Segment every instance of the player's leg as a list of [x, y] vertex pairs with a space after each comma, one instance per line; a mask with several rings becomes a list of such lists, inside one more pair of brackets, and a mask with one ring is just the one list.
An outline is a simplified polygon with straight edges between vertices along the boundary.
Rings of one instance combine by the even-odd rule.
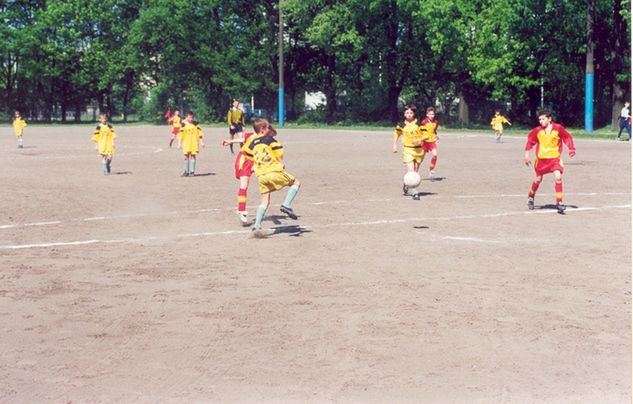
[[189, 157], [190, 155], [188, 153], [184, 155], [183, 174], [180, 176], [185, 177], [189, 175]]
[[542, 181], [542, 177], [541, 175], [537, 175], [531, 186], [531, 188], [528, 194], [528, 208], [531, 210], [535, 209], [534, 208], [534, 201], [535, 195], [539, 187], [539, 186]]
[[18, 147], [19, 148], [23, 148], [23, 136], [21, 135], [19, 136], [18, 137], [18, 141], [17, 139]]
[[626, 125], [623, 119], [620, 118], [618, 123], [619, 129], [618, 133], [615, 139], [615, 140], [619, 140], [620, 136], [621, 136], [621, 132], [625, 129]]
[[196, 163], [196, 159], [197, 155], [193, 153], [191, 155], [190, 153], [189, 164], [189, 176], [195, 176]]
[[501, 140], [501, 135], [502, 135], [501, 131], [497, 130], [495, 132], [496, 137], [496, 141], [498, 144]]
[[247, 194], [248, 187], [250, 176], [240, 176], [240, 184], [238, 192], [237, 203], [237, 212], [241, 221], [243, 225], [248, 225], [248, 214], [246, 210]]
[[257, 209], [255, 224], [254, 230], [261, 230], [262, 222], [270, 202], [270, 193], [268, 192], [263, 194], [262, 193], [262, 197], [261, 202]]
[[107, 176], [108, 172], [107, 155], [105, 154], [101, 154], [100, 157], [101, 155], [102, 169], [105, 176], [106, 174]]
[[429, 176], [432, 178], [434, 178], [435, 174], [434, 170], [436, 166], [437, 160], [437, 149], [435, 148], [434, 147], [431, 151], [432, 156], [431, 161], [429, 167]]
[[565, 211], [566, 207], [563, 203], [563, 190], [562, 173], [558, 170], [554, 170], [555, 181], [556, 203], [557, 208], [558, 212], [562, 214]]
[[[418, 172], [419, 167], [422, 160], [416, 161], [418, 160], [414, 159], [411, 161], [404, 164], [406, 164], [407, 172]], [[418, 195], [418, 192], [416, 188], [410, 188], [405, 184], [403, 184], [403, 192], [405, 196], [410, 196], [414, 197]]]
[[113, 156], [112, 154], [108, 154], [106, 158], [107, 170], [108, 174], [111, 173], [111, 165]]
[[295, 220], [298, 218], [291, 208], [291, 205], [299, 190], [301, 183], [295, 178], [293, 182], [291, 183], [286, 196], [284, 202], [280, 208], [281, 212], [287, 215], [292, 219]]

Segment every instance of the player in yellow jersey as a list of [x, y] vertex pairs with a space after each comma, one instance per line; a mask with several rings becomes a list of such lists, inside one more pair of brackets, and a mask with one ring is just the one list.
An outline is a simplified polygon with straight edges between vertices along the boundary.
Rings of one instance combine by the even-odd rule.
[[[421, 163], [424, 155], [423, 146], [423, 142], [426, 138], [423, 133], [416, 115], [417, 110], [415, 105], [406, 105], [404, 108], [404, 120], [398, 123], [394, 132], [394, 136], [392, 148], [392, 153], [398, 153], [397, 142], [400, 137], [402, 137], [402, 145], [403, 147], [402, 160], [406, 164], [407, 172], [418, 172]], [[413, 188], [409, 188], [403, 184], [403, 191], [404, 195], [410, 195], [415, 201], [420, 199], [417, 189]]]
[[199, 146], [206, 147], [204, 146], [202, 129], [194, 119], [193, 112], [187, 112], [184, 124], [181, 128], [178, 135], [178, 148], [183, 150], [184, 156], [184, 163], [182, 177], [195, 176], [196, 157], [199, 151]]
[[437, 163], [437, 143], [439, 139], [437, 131], [440, 122], [435, 117], [435, 111], [434, 107], [428, 107], [426, 110], [426, 117], [420, 123], [422, 132], [426, 137], [422, 145], [423, 153], [423, 158], [426, 153], [430, 152], [432, 156], [429, 166], [429, 177], [434, 180], [435, 174], [434, 170]]
[[99, 122], [93, 134], [92, 139], [96, 144], [96, 149], [99, 153], [102, 160], [102, 166], [104, 175], [109, 175], [111, 172], [111, 164], [114, 152], [115, 152], [116, 148], [114, 140], [117, 136], [112, 126], [107, 121], [107, 115], [103, 113], [99, 115]]
[[19, 148], [23, 148], [23, 131], [26, 126], [27, 126], [26, 121], [24, 121], [21, 117], [20, 112], [16, 110], [15, 112], [14, 110], [14, 120], [12, 124], [14, 128], [16, 139], [17, 137], [17, 147]]
[[[229, 127], [230, 137], [231, 141], [234, 137], [237, 134], [239, 138], [243, 138], [243, 128], [245, 125], [244, 115], [242, 109], [238, 108], [240, 104], [238, 99], [232, 99], [232, 106], [229, 110], [227, 114], [227, 122]], [[229, 146], [232, 154], [233, 152], [233, 145], [232, 142]]]
[[501, 114], [501, 110], [498, 109], [495, 111], [495, 115], [492, 119], [490, 124], [495, 132], [496, 138], [496, 142], [500, 144], [503, 131], [503, 124], [505, 123], [511, 126], [513, 125]]
[[262, 221], [270, 202], [270, 193], [287, 186], [290, 186], [284, 202], [279, 210], [295, 221], [298, 217], [290, 207], [300, 187], [300, 182], [293, 176], [285, 171], [285, 166], [282, 162], [283, 156], [283, 146], [275, 139], [269, 123], [266, 119], [257, 119], [254, 124], [255, 135], [251, 136], [242, 149], [246, 157], [254, 162], [254, 171], [257, 177], [262, 198], [261, 203], [257, 210], [253, 235], [258, 238], [267, 236], [262, 230]]

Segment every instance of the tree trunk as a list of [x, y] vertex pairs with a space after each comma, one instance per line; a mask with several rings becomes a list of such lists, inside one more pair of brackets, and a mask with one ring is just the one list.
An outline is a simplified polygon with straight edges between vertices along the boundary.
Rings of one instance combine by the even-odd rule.
[[326, 121], [329, 123], [334, 123], [336, 120], [337, 109], [336, 102], [336, 93], [335, 74], [336, 62], [334, 54], [326, 55], [326, 61], [327, 71], [325, 79], [324, 87], [326, 99]]
[[460, 92], [458, 95], [459, 99], [458, 112], [458, 122], [463, 125], [468, 125], [469, 123], [469, 107], [467, 102], [463, 93]]

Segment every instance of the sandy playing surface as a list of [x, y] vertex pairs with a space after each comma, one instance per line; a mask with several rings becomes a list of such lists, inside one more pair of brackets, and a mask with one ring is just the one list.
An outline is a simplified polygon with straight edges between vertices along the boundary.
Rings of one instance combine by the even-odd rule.
[[[285, 145], [287, 170], [304, 184], [293, 206], [300, 219], [293, 222], [278, 211], [286, 190], [274, 194], [264, 226], [275, 231], [267, 240], [250, 239], [250, 229], [241, 227], [234, 211], [238, 183], [233, 177], [233, 156], [219, 145], [225, 130], [205, 128], [207, 146], [200, 154], [196, 178], [180, 178], [182, 153], [167, 147], [169, 127], [139, 126], [118, 127], [118, 150], [112, 165], [115, 175], [104, 176], [91, 139], [92, 126], [46, 127], [30, 126], [25, 129], [25, 149], [16, 149], [11, 127], [0, 127], [0, 403], [70, 402], [236, 402], [627, 403], [631, 401], [631, 156], [629, 143], [577, 140], [578, 156], [566, 160], [564, 186], [567, 215], [554, 213], [554, 177], [547, 175], [537, 195], [535, 212], [526, 209], [526, 197], [534, 172], [522, 165], [524, 138], [509, 138], [497, 145], [492, 137], [445, 134], [439, 144], [438, 181], [428, 181], [425, 161], [420, 202], [401, 195], [401, 157], [391, 153], [391, 133], [280, 129], [279, 140]], [[249, 191], [249, 212], [260, 202], [255, 177]]]

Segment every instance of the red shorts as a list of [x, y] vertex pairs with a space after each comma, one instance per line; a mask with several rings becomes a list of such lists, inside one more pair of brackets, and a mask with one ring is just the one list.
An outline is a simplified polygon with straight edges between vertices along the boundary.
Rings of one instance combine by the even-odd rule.
[[253, 170], [252, 172], [253, 166], [253, 161], [249, 160], [240, 152], [237, 156], [235, 162], [235, 175], [236, 179], [240, 179], [240, 177], [247, 176], [251, 177]]
[[563, 164], [560, 158], [539, 159], [537, 158], [534, 163], [534, 168], [537, 176], [541, 176], [547, 174], [552, 173], [557, 170], [563, 173], [564, 169]]
[[173, 127], [172, 130], [172, 134], [174, 135], [178, 135], [178, 134], [180, 130], [181, 129], [177, 127]]
[[434, 142], [423, 142], [422, 147], [424, 151], [425, 152], [429, 152], [433, 150], [437, 149], [437, 144], [434, 140]]

